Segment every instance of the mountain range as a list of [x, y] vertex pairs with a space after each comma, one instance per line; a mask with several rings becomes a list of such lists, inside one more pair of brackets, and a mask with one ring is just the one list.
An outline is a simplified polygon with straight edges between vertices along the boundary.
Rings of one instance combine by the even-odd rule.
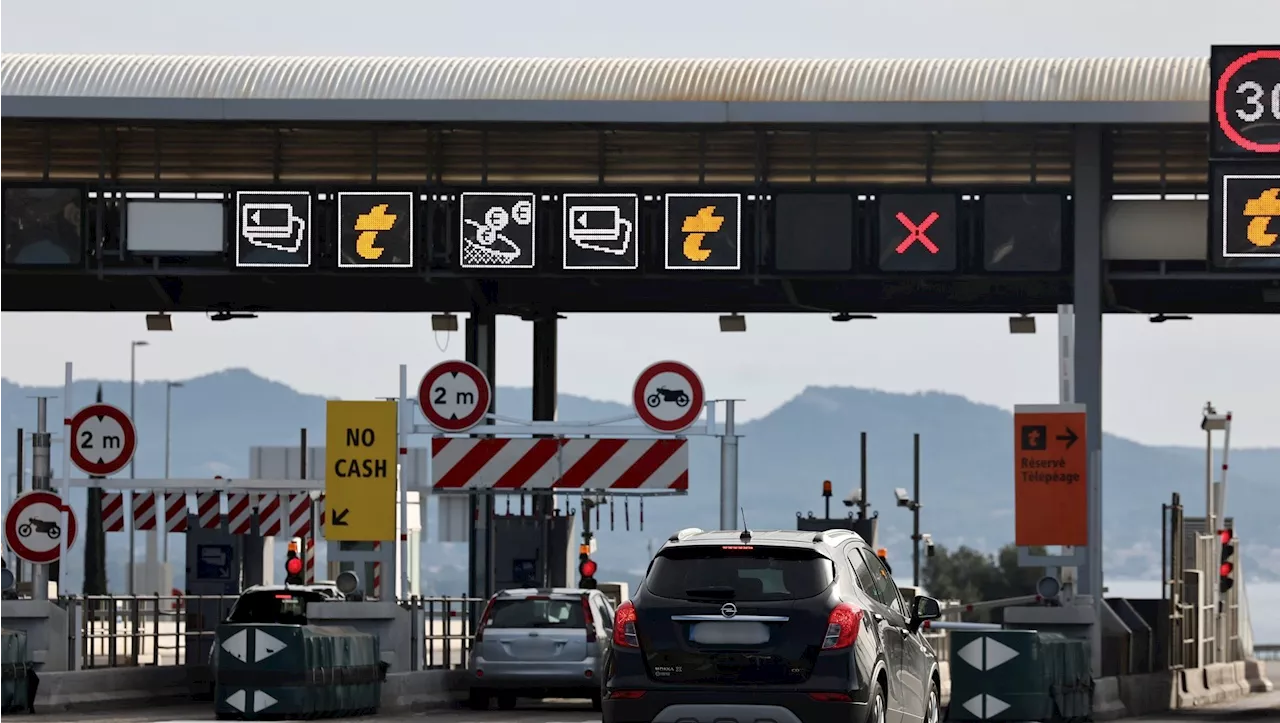
[[[839, 502], [859, 483], [859, 432], [868, 432], [869, 501], [880, 514], [880, 541], [894, 559], [910, 559], [911, 514], [895, 505], [894, 487], [912, 487], [912, 434], [921, 434], [921, 525], [936, 543], [951, 548], [964, 545], [991, 552], [1013, 540], [1012, 419], [1010, 412], [945, 393], [900, 394], [848, 387], [811, 387], [762, 418], [740, 425], [740, 506], [752, 528], [793, 528], [797, 514], [823, 514], [822, 480], [834, 482], [833, 516], [847, 512]], [[172, 391], [171, 474], [175, 477], [247, 476], [250, 447], [296, 445], [303, 427], [314, 445], [323, 443], [326, 398], [302, 393], [242, 369], [230, 369], [188, 380]], [[1148, 446], [1107, 434], [1103, 454], [1105, 571], [1114, 579], [1159, 579], [1161, 506], [1179, 491], [1188, 516], [1203, 514], [1204, 449]], [[715, 439], [694, 438], [691, 445], [690, 491], [687, 498], [657, 497], [644, 502], [642, 531], [639, 503], [615, 504], [611, 531], [608, 506], [602, 512], [597, 555], [602, 579], [634, 579], [645, 567], [651, 550], [675, 530], [689, 526], [716, 527], [718, 518], [719, 448]], [[1280, 489], [1280, 448], [1231, 449], [1228, 510], [1243, 541], [1244, 571], [1251, 580], [1280, 581], [1280, 529], [1275, 520], [1275, 495]], [[165, 382], [138, 383], [135, 415], [139, 436], [136, 477], [162, 477], [164, 472]], [[61, 396], [62, 389], [24, 387], [4, 380], [2, 386], [4, 498], [6, 508], [14, 493], [17, 427], [29, 434], [35, 427], [36, 396]], [[464, 583], [465, 545], [426, 541], [423, 575], [431, 592], [457, 594]], [[564, 394], [559, 397], [559, 418], [579, 420], [615, 418], [629, 410], [623, 405]], [[531, 416], [531, 389], [501, 387], [496, 394], [499, 414], [522, 419]], [[125, 535], [110, 534], [111, 587], [122, 587]], [[103, 380], [104, 401], [129, 409], [129, 383]], [[100, 382], [77, 381], [72, 394], [75, 409], [92, 402]], [[82, 562], [75, 554], [67, 571], [76, 590]], [[62, 418], [62, 399], [52, 399], [49, 419]], [[55, 480], [62, 456], [54, 449]]]

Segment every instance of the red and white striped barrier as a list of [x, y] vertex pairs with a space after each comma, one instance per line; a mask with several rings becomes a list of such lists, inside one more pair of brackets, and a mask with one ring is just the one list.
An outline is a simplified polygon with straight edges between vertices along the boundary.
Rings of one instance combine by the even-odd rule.
[[253, 520], [253, 511], [248, 492], [233, 492], [228, 494], [228, 531], [234, 535], [245, 535], [250, 534]]
[[164, 496], [165, 518], [165, 528], [167, 532], [186, 532], [188, 524], [188, 505], [186, 492], [165, 492]]
[[[381, 584], [382, 566], [380, 562], [373, 562], [373, 575], [372, 596], [381, 598]], [[373, 545], [374, 553], [381, 552], [381, 542], [374, 542]]]
[[102, 496], [102, 522], [104, 532], [119, 532], [124, 531], [124, 494], [120, 492], [104, 492]]
[[304, 558], [304, 580], [305, 584], [314, 584], [316, 580], [315, 576], [316, 564], [315, 536], [309, 536], [305, 538], [303, 560]]
[[212, 492], [197, 492], [197, 511], [199, 527], [203, 529], [217, 529], [221, 526], [222, 518], [220, 509], [221, 499], [221, 492], [214, 491]]
[[588, 439], [458, 438], [436, 437], [432, 440], [433, 487], [436, 491], [572, 489], [688, 490], [688, 441], [684, 439]]
[[310, 538], [312, 529], [311, 514], [312, 502], [310, 493], [296, 493], [289, 495], [288, 536], [292, 538], [305, 537]]
[[142, 492], [134, 491], [132, 497], [133, 530], [155, 530], [157, 513], [156, 500], [157, 494], [153, 492]]
[[275, 493], [261, 493], [255, 495], [256, 501], [255, 505], [257, 513], [259, 526], [259, 534], [265, 537], [280, 536], [283, 530], [283, 512], [281, 502], [282, 495]]

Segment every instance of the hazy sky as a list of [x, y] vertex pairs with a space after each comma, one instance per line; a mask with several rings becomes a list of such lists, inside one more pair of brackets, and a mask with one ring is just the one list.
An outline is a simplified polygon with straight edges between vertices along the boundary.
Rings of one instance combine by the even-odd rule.
[[[1070, 4], [999, 0], [787, 0], [651, 0], [646, 3], [496, 0], [375, 2], [223, 0], [217, 4], [152, 0], [4, 0], [0, 16], [0, 48], [5, 52], [77, 52], [295, 55], [863, 57], [922, 57], [1206, 55], [1213, 43], [1261, 42], [1259, 26], [1238, 21], [1256, 14], [1257, 1], [1221, 0], [1211, 5], [1187, 0], [1079, 0]], [[1057, 400], [1054, 317], [1042, 317], [1036, 336], [1010, 336], [1001, 316], [887, 316], [873, 322], [832, 323], [822, 316], [751, 316], [747, 334], [719, 334], [714, 316], [575, 316], [561, 323], [561, 391], [624, 402], [636, 374], [650, 361], [678, 357], [698, 369], [712, 396], [745, 397], [748, 417], [765, 413], [809, 385], [857, 385], [896, 391], [943, 390], [1001, 406]], [[461, 336], [434, 339], [425, 315], [276, 315], [249, 322], [214, 324], [197, 315], [178, 317], [173, 334], [145, 334], [141, 315], [4, 314], [1, 318], [3, 376], [17, 382], [59, 383], [64, 360], [76, 362], [78, 375], [128, 378], [128, 339], [148, 338], [154, 345], [140, 352], [138, 372], [141, 379], [180, 378], [239, 365], [307, 392], [352, 398], [394, 394], [399, 363], [409, 363], [413, 383], [431, 363], [463, 353]], [[1199, 412], [1206, 399], [1237, 413], [1233, 442], [1244, 445], [1280, 444], [1280, 386], [1249, 369], [1272, 368], [1280, 357], [1280, 317], [1211, 317], [1153, 326], [1140, 316], [1107, 319], [1104, 427], [1143, 442], [1200, 444]], [[504, 319], [499, 326], [499, 384], [530, 384], [530, 325]]]

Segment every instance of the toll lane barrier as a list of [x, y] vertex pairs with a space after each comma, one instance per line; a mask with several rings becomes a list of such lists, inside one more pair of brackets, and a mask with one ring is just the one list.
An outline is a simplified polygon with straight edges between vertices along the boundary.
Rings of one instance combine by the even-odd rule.
[[381, 659], [377, 636], [345, 627], [238, 624], [223, 624], [217, 630], [217, 661], [215, 677], [215, 712], [220, 719], [256, 720], [288, 717], [325, 717], [362, 715], [378, 712], [386, 669]]
[[1056, 634], [1025, 630], [965, 631], [951, 631], [951, 698], [948, 716], [950, 720], [1071, 721], [1084, 719], [1090, 715], [1093, 686], [1090, 669], [1090, 654], [1088, 642]]
[[28, 654], [26, 633], [22, 631], [4, 630], [0, 632], [0, 665], [2, 665], [2, 692], [0, 692], [0, 712], [7, 713], [24, 712], [29, 708], [30, 694], [28, 683], [28, 671], [33, 665]]

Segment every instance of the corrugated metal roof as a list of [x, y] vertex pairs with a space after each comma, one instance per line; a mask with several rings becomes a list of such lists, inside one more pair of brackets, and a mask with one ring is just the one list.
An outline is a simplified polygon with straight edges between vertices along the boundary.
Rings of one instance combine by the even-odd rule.
[[699, 101], [732, 102], [1203, 102], [1207, 99], [1208, 63], [1204, 58], [1011, 59], [975, 60], [625, 59], [249, 57], [7, 54], [0, 59], [4, 96], [57, 97], [202, 99], [493, 100]]

